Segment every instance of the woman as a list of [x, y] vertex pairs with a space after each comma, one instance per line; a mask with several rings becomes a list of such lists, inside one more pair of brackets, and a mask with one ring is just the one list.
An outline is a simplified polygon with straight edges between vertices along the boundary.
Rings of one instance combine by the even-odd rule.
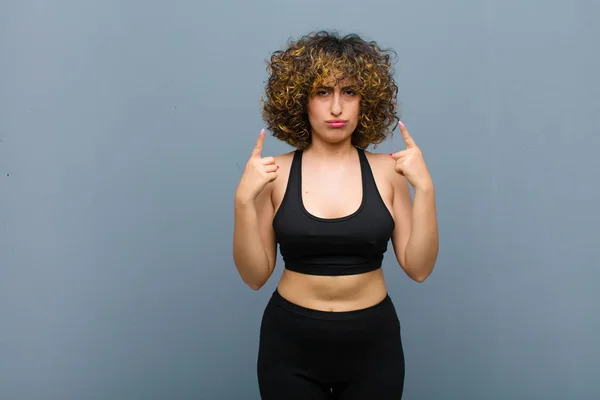
[[[271, 56], [263, 113], [264, 120], [275, 137], [295, 147], [294, 151], [274, 157], [264, 157], [261, 152], [266, 131], [261, 131], [235, 194], [234, 259], [238, 272], [245, 283], [256, 291], [264, 285], [274, 270], [278, 243], [285, 264], [282, 276], [264, 312], [261, 328], [258, 358], [258, 377], [261, 396], [264, 400], [351, 399], [401, 399], [404, 385], [404, 358], [398, 317], [387, 291], [381, 264], [390, 240], [398, 263], [408, 276], [421, 283], [432, 273], [438, 251], [438, 237], [433, 183], [420, 151], [404, 125], [398, 123], [407, 148], [394, 154], [378, 154], [363, 150], [370, 145], [380, 143], [391, 133], [388, 128], [395, 123], [397, 86], [394, 82], [390, 55], [373, 42], [367, 42], [356, 35], [339, 36], [329, 32], [316, 32], [303, 37]], [[410, 200], [409, 183], [414, 189], [414, 202]]]

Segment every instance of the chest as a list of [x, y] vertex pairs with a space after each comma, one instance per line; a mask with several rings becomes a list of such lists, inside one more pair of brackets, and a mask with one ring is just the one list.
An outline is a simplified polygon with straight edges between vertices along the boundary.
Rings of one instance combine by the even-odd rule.
[[347, 216], [356, 212], [362, 203], [363, 197], [363, 185], [360, 167], [356, 167], [337, 171], [333, 170], [328, 171], [326, 170], [306, 166], [302, 172], [302, 181], [300, 187], [302, 204], [308, 213], [317, 217], [328, 219], [339, 218]]
[[[359, 208], [363, 200], [363, 185], [360, 167], [344, 171], [325, 171], [317, 169], [303, 168], [300, 191], [302, 204], [309, 213], [317, 217], [328, 219], [340, 218], [351, 214]], [[372, 166], [372, 171], [377, 190], [389, 211], [392, 212], [393, 192], [391, 184], [386, 178], [386, 173], [376, 166]], [[272, 199], [275, 211], [278, 210], [284, 198], [288, 184], [289, 177], [288, 173], [282, 173], [274, 183], [272, 194]]]

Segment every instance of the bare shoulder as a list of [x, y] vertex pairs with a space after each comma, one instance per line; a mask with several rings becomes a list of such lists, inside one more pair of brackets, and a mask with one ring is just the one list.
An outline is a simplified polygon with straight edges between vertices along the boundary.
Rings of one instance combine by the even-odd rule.
[[374, 162], [379, 164], [388, 165], [393, 165], [393, 158], [387, 153], [376, 153], [369, 151], [366, 150], [364, 151], [368, 158], [370, 162]]
[[395, 167], [395, 160], [391, 157], [389, 153], [376, 153], [365, 151], [378, 186], [382, 186], [389, 187], [391, 190], [393, 199], [397, 194], [404, 198], [409, 189], [407, 180], [396, 172]]
[[398, 174], [394, 171], [395, 162], [393, 158], [387, 153], [375, 153], [364, 150], [374, 175], [376, 175], [382, 178], [388, 183], [392, 184], [394, 179], [395, 180], [398, 178]]
[[282, 180], [284, 176], [287, 183], [287, 177], [291, 168], [292, 161], [294, 156], [294, 151], [290, 152], [274, 156], [275, 164], [279, 167], [278, 172], [278, 177], [275, 181], [271, 182], [272, 184], [279, 185]]
[[286, 189], [292, 162], [294, 155], [294, 151], [274, 156], [275, 163], [279, 168], [277, 172], [277, 178], [268, 184], [271, 197], [275, 210], [277, 210], [280, 204]]
[[275, 161], [278, 166], [280, 167], [280, 172], [282, 168], [284, 168], [289, 169], [291, 165], [295, 151], [290, 151], [292, 152], [285, 153], [278, 155], [274, 156]]

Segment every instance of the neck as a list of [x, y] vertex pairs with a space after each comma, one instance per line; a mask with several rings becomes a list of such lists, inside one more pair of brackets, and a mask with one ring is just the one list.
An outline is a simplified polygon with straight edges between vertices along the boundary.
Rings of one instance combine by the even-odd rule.
[[346, 160], [356, 154], [356, 149], [354, 145], [352, 145], [350, 137], [349, 139], [339, 143], [329, 143], [318, 140], [314, 140], [304, 152], [306, 154], [310, 154], [310, 156], [321, 160], [338, 161]]

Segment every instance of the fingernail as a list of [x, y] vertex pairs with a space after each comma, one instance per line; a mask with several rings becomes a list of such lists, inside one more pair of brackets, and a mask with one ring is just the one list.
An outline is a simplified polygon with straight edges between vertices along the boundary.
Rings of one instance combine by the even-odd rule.
[[393, 154], [392, 153], [388, 154], [391, 156], [389, 157], [393, 157]]
[[402, 127], [405, 127], [404, 123], [401, 121], [399, 121], [399, 125]]
[[276, 166], [277, 169], [279, 169], [279, 166]]

